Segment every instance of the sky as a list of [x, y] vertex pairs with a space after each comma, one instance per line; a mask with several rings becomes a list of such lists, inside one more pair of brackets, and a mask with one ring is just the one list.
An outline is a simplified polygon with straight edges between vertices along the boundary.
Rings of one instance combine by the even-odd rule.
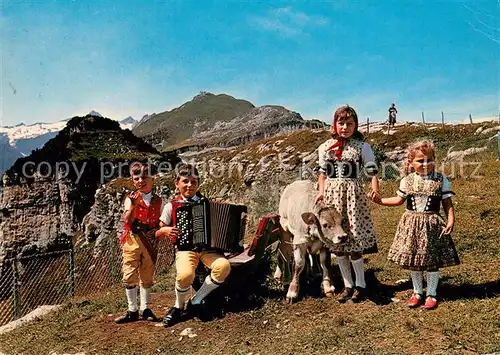
[[347, 104], [355, 108], [361, 120], [384, 121], [391, 102], [396, 104], [399, 120], [421, 120], [422, 110], [427, 122], [440, 121], [442, 110], [446, 121], [464, 120], [470, 113], [473, 118], [498, 117], [500, 100], [500, 4], [498, 0], [429, 0], [243, 1], [130, 1], [94, 0], [78, 1], [2, 0], [0, 4], [1, 74], [0, 126], [24, 123], [53, 122], [96, 110], [104, 116], [116, 119], [132, 116], [139, 120], [145, 114], [158, 113], [178, 107], [202, 91], [226, 94], [249, 101], [258, 106], [270, 104], [283, 106], [299, 113], [306, 119], [317, 118], [330, 123], [335, 107]]

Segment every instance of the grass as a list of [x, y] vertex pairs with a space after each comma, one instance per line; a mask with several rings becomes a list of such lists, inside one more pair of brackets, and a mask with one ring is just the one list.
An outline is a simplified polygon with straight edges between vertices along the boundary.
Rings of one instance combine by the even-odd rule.
[[[283, 303], [284, 293], [260, 296], [259, 307], [249, 307], [227, 314], [221, 319], [205, 323], [191, 320], [168, 329], [143, 322], [121, 326], [114, 324], [113, 319], [127, 308], [122, 288], [116, 288], [93, 298], [74, 301], [63, 310], [24, 327], [0, 336], [0, 350], [8, 354], [74, 353], [79, 351], [88, 354], [191, 354], [195, 353], [260, 354], [325, 354], [461, 354], [492, 353], [500, 351], [500, 301], [498, 297], [500, 290], [500, 196], [497, 191], [500, 181], [500, 165], [491, 150], [486, 153], [468, 158], [467, 162], [480, 161], [479, 178], [471, 178], [469, 172], [452, 177], [453, 188], [457, 195], [454, 201], [456, 212], [456, 223], [453, 237], [462, 262], [459, 266], [442, 269], [438, 292], [443, 302], [435, 311], [411, 310], [406, 307], [406, 301], [412, 292], [410, 282], [395, 283], [409, 277], [408, 272], [390, 263], [386, 259], [395, 229], [404, 207], [373, 207], [373, 217], [378, 239], [379, 253], [366, 257], [366, 275], [371, 294], [368, 301], [358, 304], [339, 304], [335, 300], [305, 295], [300, 302], [290, 305]], [[153, 293], [152, 308], [156, 314], [163, 315], [174, 302], [173, 275], [172, 271], [160, 276]], [[261, 213], [277, 208], [271, 185], [286, 182], [278, 176], [267, 185], [260, 185], [253, 207]], [[383, 181], [380, 186], [384, 196], [393, 196], [398, 186], [398, 181]], [[187, 327], [192, 327], [198, 337], [180, 339], [180, 332]], [[297, 147], [298, 151], [305, 151], [316, 144], [308, 142], [309, 137], [303, 141], [304, 149]], [[339, 290], [341, 284], [337, 266], [333, 281]], [[221, 159], [231, 159], [238, 151], [227, 151]], [[292, 135], [286, 136], [298, 145], [302, 137]], [[257, 151], [250, 149], [249, 154], [259, 156]], [[268, 140], [255, 143], [257, 147]]]

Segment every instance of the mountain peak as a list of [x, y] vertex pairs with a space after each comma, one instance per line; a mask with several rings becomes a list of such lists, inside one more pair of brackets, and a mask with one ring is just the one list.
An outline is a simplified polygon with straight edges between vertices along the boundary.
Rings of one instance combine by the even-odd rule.
[[120, 121], [119, 120], [120, 124], [134, 124], [138, 121], [136, 120], [131, 116], [129, 116], [125, 118]]
[[201, 92], [197, 95], [193, 97], [193, 101], [200, 100], [206, 97], [212, 96], [216, 96], [215, 95], [209, 92], [203, 91], [199, 91]]
[[87, 114], [87, 116], [102, 117], [103, 117], [99, 112], [92, 110]]

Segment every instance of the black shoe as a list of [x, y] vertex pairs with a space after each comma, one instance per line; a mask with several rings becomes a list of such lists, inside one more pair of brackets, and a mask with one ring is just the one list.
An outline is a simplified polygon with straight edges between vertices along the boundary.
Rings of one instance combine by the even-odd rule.
[[360, 287], [356, 287], [353, 294], [351, 298], [351, 301], [355, 303], [358, 303], [366, 299], [366, 288]]
[[352, 297], [353, 293], [353, 289], [351, 288], [345, 287], [342, 293], [337, 297], [338, 302], [343, 303], [347, 302]]
[[189, 300], [186, 307], [186, 312], [189, 316], [193, 318], [197, 318], [203, 321], [206, 317], [206, 309], [204, 301], [198, 304], [194, 304]]
[[137, 311], [134, 312], [128, 311], [127, 312], [124, 316], [115, 319], [115, 322], [118, 324], [123, 324], [138, 321], [139, 317], [139, 312]]
[[147, 308], [142, 311], [142, 320], [150, 321], [155, 322], [159, 321], [158, 320], [158, 319], [149, 308]]
[[164, 327], [170, 327], [182, 321], [184, 311], [181, 309], [176, 307], [172, 307], [169, 311], [164, 317], [163, 319], [163, 323]]

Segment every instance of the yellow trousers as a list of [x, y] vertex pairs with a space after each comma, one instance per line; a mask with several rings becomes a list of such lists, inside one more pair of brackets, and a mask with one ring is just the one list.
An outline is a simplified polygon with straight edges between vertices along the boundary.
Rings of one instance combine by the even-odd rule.
[[176, 284], [182, 289], [188, 289], [191, 285], [195, 277], [195, 271], [200, 261], [206, 266], [211, 269], [211, 279], [218, 283], [223, 283], [229, 274], [231, 269], [229, 261], [221, 254], [211, 251], [204, 251], [200, 252], [190, 251], [178, 251], [176, 255]]
[[123, 281], [125, 285], [130, 287], [139, 285], [139, 282], [145, 289], [150, 287], [154, 284], [153, 277], [154, 279], [155, 266], [150, 255], [138, 236], [134, 236], [131, 231], [127, 236], [124, 244], [123, 245]]

